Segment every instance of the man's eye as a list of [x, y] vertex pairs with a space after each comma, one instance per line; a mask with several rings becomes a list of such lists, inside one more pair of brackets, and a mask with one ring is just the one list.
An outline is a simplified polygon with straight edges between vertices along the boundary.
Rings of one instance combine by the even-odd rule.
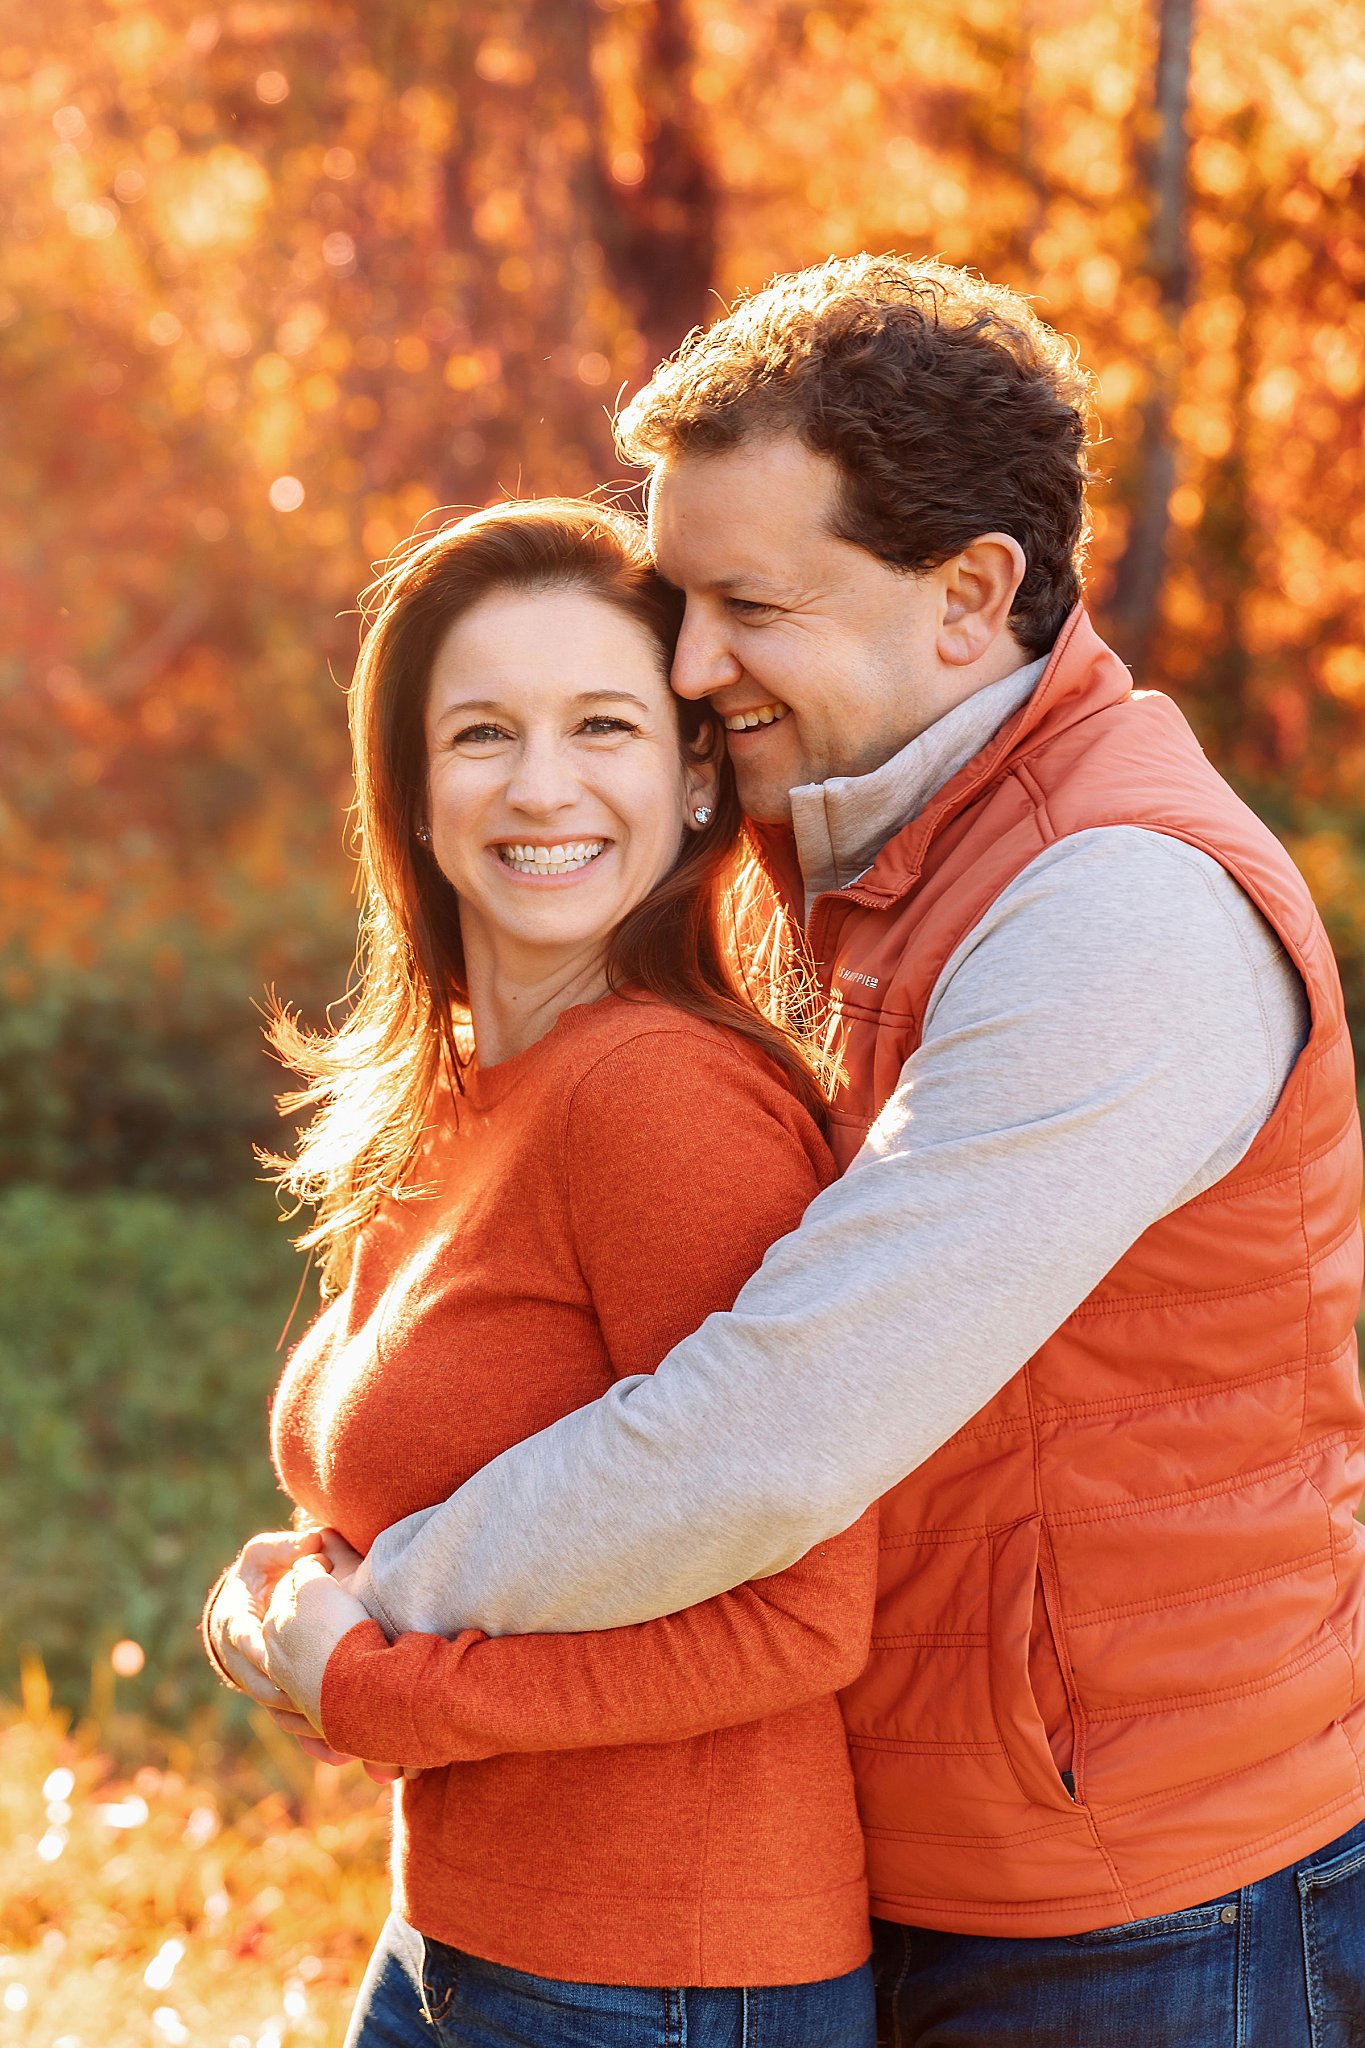
[[732, 597], [728, 600], [729, 607], [733, 614], [743, 619], [753, 618], [771, 612], [775, 607], [764, 602]]

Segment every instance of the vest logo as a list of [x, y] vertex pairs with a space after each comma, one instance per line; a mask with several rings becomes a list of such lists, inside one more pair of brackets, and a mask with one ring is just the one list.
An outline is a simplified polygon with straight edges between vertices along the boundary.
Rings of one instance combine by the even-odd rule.
[[874, 989], [879, 986], [879, 978], [847, 967], [840, 967], [836, 973], [836, 979], [854, 983], [867, 988]]

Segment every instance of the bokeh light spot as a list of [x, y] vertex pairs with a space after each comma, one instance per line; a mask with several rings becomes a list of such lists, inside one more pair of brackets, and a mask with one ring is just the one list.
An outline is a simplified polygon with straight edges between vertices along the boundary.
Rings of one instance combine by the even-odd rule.
[[81, 201], [70, 207], [66, 214], [67, 223], [72, 232], [85, 239], [94, 240], [106, 239], [116, 231], [119, 221], [118, 209], [108, 199], [90, 202]]
[[114, 1645], [110, 1653], [110, 1663], [116, 1675], [123, 1677], [134, 1677], [143, 1670], [145, 1663], [145, 1654], [141, 1645], [133, 1639], [122, 1639]]
[[269, 69], [260, 73], [256, 80], [255, 87], [257, 96], [264, 104], [273, 106], [281, 104], [288, 98], [290, 90], [289, 80], [283, 72], [275, 69]]
[[305, 498], [304, 486], [298, 478], [288, 475], [275, 478], [269, 489], [269, 502], [275, 510], [282, 512], [293, 512], [301, 507]]
[[328, 149], [324, 154], [322, 166], [325, 176], [340, 181], [344, 181], [354, 176], [357, 166], [354, 154], [348, 148], [337, 146]]
[[165, 1941], [145, 1971], [143, 1980], [149, 1989], [163, 1990], [168, 1987], [178, 1965], [185, 1953], [184, 1941], [172, 1938]]

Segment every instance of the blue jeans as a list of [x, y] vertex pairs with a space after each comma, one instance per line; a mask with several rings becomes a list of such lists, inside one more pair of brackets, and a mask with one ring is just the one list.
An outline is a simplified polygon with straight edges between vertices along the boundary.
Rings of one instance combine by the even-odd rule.
[[1015, 1938], [948, 1934], [874, 1920], [874, 1957], [882, 2048], [1365, 2048], [1365, 1825], [1363, 1821], [1333, 1843], [1283, 1871], [1190, 1909], [1073, 1937]]
[[422, 1937], [396, 1914], [390, 1916], [372, 1956], [346, 2036], [345, 2048], [874, 2048], [875, 2026], [871, 1968], [866, 1965], [841, 1977], [803, 1985], [722, 1989], [621, 1987], [554, 1981], [490, 1963]]

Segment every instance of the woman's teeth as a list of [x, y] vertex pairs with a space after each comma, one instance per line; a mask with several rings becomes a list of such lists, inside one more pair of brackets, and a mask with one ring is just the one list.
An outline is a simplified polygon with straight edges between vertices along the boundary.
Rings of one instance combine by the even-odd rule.
[[517, 872], [525, 874], [562, 874], [585, 866], [601, 854], [608, 843], [602, 840], [551, 845], [521, 844], [504, 844], [497, 847], [502, 862]]
[[737, 732], [780, 721], [789, 715], [789, 707], [779, 703], [773, 703], [764, 706], [724, 717], [726, 731]]

